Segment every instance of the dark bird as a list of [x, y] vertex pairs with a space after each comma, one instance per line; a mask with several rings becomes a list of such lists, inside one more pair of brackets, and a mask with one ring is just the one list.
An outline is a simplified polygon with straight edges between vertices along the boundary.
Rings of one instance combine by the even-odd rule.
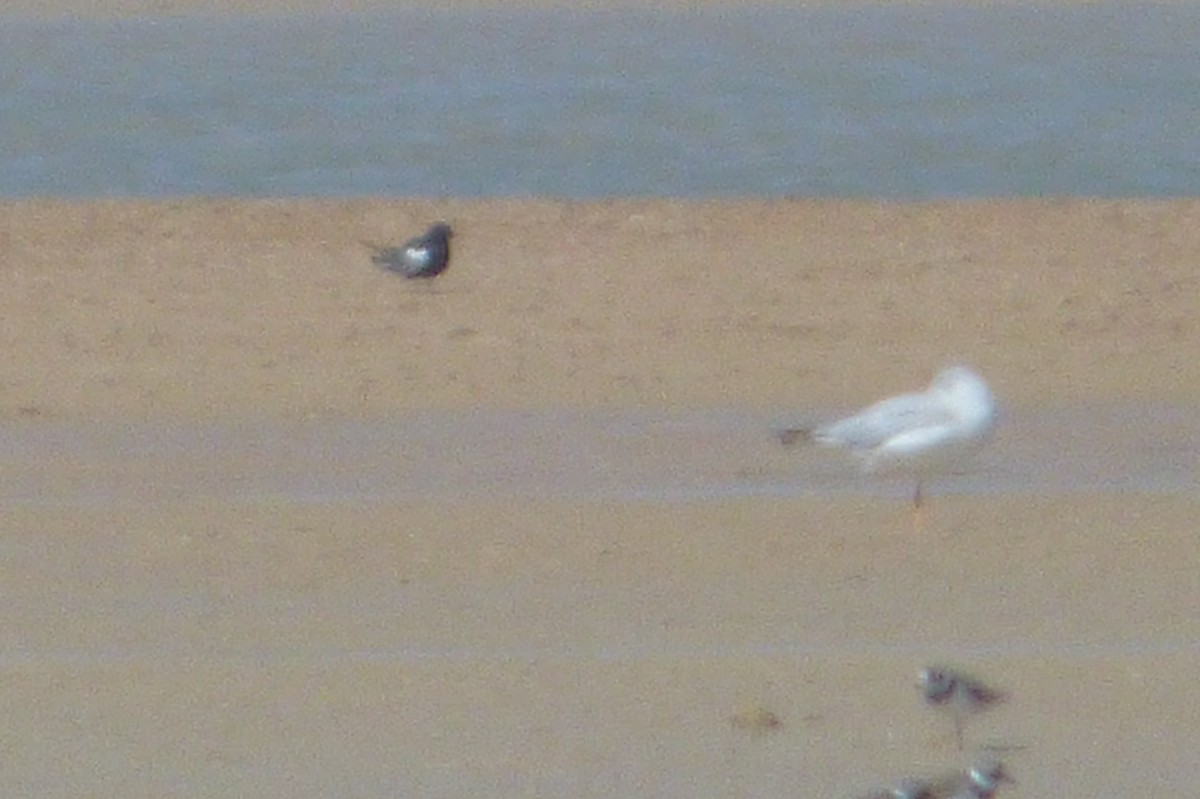
[[408, 278], [431, 278], [437, 276], [447, 268], [450, 255], [449, 242], [453, 235], [450, 226], [443, 222], [438, 222], [422, 235], [411, 239], [399, 247], [384, 247], [368, 244], [374, 251], [372, 262], [390, 271], [398, 273]]
[[919, 672], [918, 686], [925, 704], [947, 712], [953, 719], [958, 747], [961, 752], [963, 727], [967, 719], [1006, 699], [1004, 693], [989, 687], [970, 676], [949, 669], [937, 667], [926, 667]]

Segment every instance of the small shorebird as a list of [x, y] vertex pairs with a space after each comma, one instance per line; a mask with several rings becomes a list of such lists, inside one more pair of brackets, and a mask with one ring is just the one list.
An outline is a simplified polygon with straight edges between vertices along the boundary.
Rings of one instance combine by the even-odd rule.
[[374, 250], [372, 262], [390, 271], [398, 273], [408, 278], [432, 278], [444, 271], [449, 261], [449, 241], [453, 234], [448, 224], [440, 222], [431, 227], [422, 235], [411, 239], [400, 247], [383, 247], [371, 244], [366, 245]]
[[1015, 782], [999, 760], [991, 759], [984, 759], [973, 766], [960, 780], [957, 788], [952, 792], [948, 794], [948, 799], [992, 799], [1002, 783], [1011, 783]]
[[870, 794], [862, 799], [992, 799], [1002, 783], [1014, 781], [1001, 762], [992, 758], [982, 758], [965, 772], [956, 772], [929, 779], [904, 779], [889, 788]]
[[1006, 699], [1005, 693], [989, 687], [972, 677], [957, 671], [940, 667], [925, 667], [918, 674], [918, 686], [925, 704], [943, 710], [949, 714], [954, 722], [957, 746], [961, 752], [963, 746], [963, 727], [967, 719]]
[[995, 402], [987, 383], [971, 369], [961, 365], [948, 368], [939, 373], [925, 391], [900, 395], [880, 401], [849, 417], [813, 428], [791, 428], [777, 431], [776, 437], [786, 446], [806, 441], [846, 449], [857, 459], [865, 473], [905, 473], [917, 478], [913, 496], [914, 528], [920, 529], [923, 499], [923, 483], [927, 478], [981, 447], [993, 433], [996, 420]]

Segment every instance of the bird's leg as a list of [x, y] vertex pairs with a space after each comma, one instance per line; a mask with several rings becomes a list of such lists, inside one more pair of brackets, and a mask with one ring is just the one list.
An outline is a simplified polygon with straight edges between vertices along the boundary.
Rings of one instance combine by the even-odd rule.
[[956, 712], [954, 715], [954, 720], [956, 737], [957, 749], [960, 753], [963, 749], [963, 727], [964, 721], [961, 713]]
[[922, 486], [922, 481], [918, 479], [913, 497], [913, 520], [914, 532], [921, 533], [924, 528], [924, 516]]

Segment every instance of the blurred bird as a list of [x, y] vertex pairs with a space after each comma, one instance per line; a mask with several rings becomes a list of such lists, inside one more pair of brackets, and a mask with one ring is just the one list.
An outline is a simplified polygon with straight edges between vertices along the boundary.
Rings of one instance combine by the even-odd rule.
[[949, 780], [941, 785], [934, 783], [932, 797], [944, 796], [948, 799], [991, 799], [996, 793], [1002, 783], [1011, 783], [1015, 782], [1000, 761], [992, 758], [984, 758], [976, 763], [966, 774], [960, 776], [955, 780]]
[[1005, 700], [1005, 694], [989, 687], [974, 678], [960, 672], [940, 667], [925, 667], [918, 674], [918, 687], [926, 704], [949, 713], [954, 722], [957, 746], [961, 752], [963, 746], [963, 727], [967, 719]]
[[371, 244], [366, 245], [374, 250], [372, 262], [390, 271], [398, 273], [408, 278], [432, 278], [444, 271], [450, 261], [449, 241], [453, 234], [448, 224], [440, 222], [431, 227], [422, 235], [411, 239], [400, 247], [383, 247]]
[[981, 447], [993, 433], [996, 419], [995, 403], [987, 383], [975, 372], [964, 366], [954, 366], [940, 372], [925, 391], [900, 395], [882, 400], [849, 417], [813, 428], [791, 428], [777, 431], [776, 438], [786, 446], [806, 441], [846, 449], [858, 460], [865, 473], [905, 473], [917, 478], [913, 497], [914, 527], [920, 529], [923, 499], [922, 490], [925, 479]]

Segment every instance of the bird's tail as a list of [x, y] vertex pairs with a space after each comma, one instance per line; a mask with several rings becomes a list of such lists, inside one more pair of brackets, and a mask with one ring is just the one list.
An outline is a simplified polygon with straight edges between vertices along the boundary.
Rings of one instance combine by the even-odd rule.
[[813, 431], [811, 428], [786, 428], [775, 431], [774, 436], [783, 446], [805, 445], [814, 442]]
[[371, 258], [372, 262], [378, 265], [386, 267], [391, 267], [395, 265], [398, 255], [398, 249], [390, 246], [375, 244], [361, 239], [359, 243], [366, 247], [372, 251]]

